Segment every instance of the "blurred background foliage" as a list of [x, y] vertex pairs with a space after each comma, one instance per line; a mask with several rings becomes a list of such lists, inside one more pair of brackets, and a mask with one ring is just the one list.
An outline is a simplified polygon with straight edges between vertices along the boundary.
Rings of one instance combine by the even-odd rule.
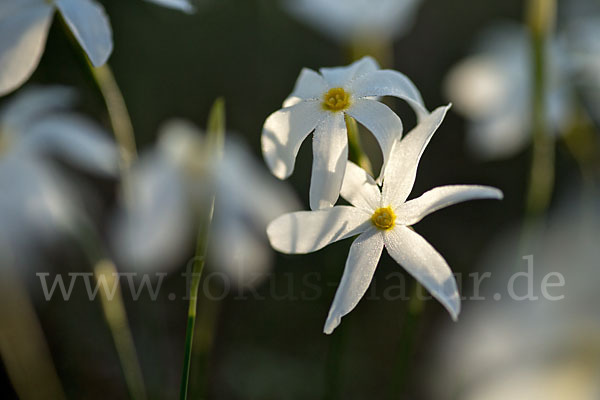
[[[228, 129], [239, 133], [260, 157], [260, 131], [266, 116], [278, 108], [291, 90], [300, 69], [348, 64], [350, 51], [289, 16], [276, 0], [205, 0], [199, 3], [197, 13], [190, 16], [135, 0], [103, 0], [113, 28], [115, 48], [110, 63], [128, 105], [140, 149], [154, 142], [158, 127], [171, 117], [184, 117], [204, 127], [211, 103], [220, 95], [226, 99]], [[333, 338], [322, 334], [322, 327], [345, 263], [349, 241], [343, 241], [309, 256], [279, 256], [270, 278], [253, 292], [231, 293], [217, 304], [201, 298], [198, 335], [206, 335], [201, 328], [203, 318], [216, 318], [215, 336], [202, 339], [214, 342], [212, 353], [196, 359], [192, 369], [192, 392], [203, 386], [211, 399], [299, 399], [322, 398], [328, 384], [327, 360], [332, 351]], [[445, 209], [419, 223], [416, 229], [442, 253], [454, 271], [466, 274], [476, 270], [486, 248], [505, 228], [518, 224], [523, 215], [530, 154], [528, 149], [506, 160], [483, 162], [472, 159], [464, 145], [465, 121], [451, 110], [423, 157], [413, 196], [439, 185], [458, 183], [478, 183], [502, 188], [506, 197], [501, 203], [476, 202]], [[448, 102], [443, 93], [443, 79], [451, 66], [468, 54], [476, 34], [496, 20], [522, 21], [524, 4], [517, 0], [424, 0], [412, 29], [394, 43], [393, 67], [409, 76], [420, 90], [429, 110]], [[70, 399], [126, 399], [127, 392], [110, 335], [97, 302], [88, 301], [83, 286], [76, 287], [71, 302], [56, 297], [50, 302], [43, 301], [38, 279], [27, 279], [59, 376]], [[343, 350], [339, 375], [339, 399], [385, 398], [394, 373], [407, 301], [376, 299], [368, 294], [336, 332]], [[125, 300], [149, 395], [153, 399], [169, 399], [177, 397], [183, 353], [187, 302], [181, 299], [185, 292], [182, 268], [168, 275], [156, 302], [144, 295], [136, 302]], [[58, 23], [53, 23], [46, 50], [31, 82], [64, 84], [76, 87], [82, 96], [82, 110], [110, 128], [102, 100]], [[406, 399], [427, 399], [436, 379], [424, 366], [431, 343], [444, 343], [444, 333], [453, 323], [438, 303], [430, 301], [419, 326], [411, 367], [407, 369]], [[577, 164], [558, 142], [556, 193], [567, 192], [581, 181]], [[302, 145], [294, 175], [289, 179], [307, 207], [311, 154], [309, 141]], [[80, 271], [84, 262], [78, 251], [68, 249], [47, 251], [50, 270]], [[404, 272], [384, 254], [369, 293], [382, 296], [387, 287], [398, 283], [385, 278], [392, 272]], [[94, 189], [109, 209], [115, 200], [115, 183], [102, 181]], [[364, 139], [370, 155], [380, 159], [375, 142], [368, 135]], [[5, 399], [15, 396], [5, 375], [0, 373]], [[392, 103], [407, 122], [414, 118], [403, 104]], [[210, 286], [215, 294], [223, 289], [217, 285]], [[169, 293], [177, 293], [177, 300], [169, 300]], [[199, 371], [208, 371], [205, 379]]]

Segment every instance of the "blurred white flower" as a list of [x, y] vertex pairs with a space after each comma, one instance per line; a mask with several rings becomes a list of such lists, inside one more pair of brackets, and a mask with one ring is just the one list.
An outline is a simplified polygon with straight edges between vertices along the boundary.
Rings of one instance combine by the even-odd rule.
[[326, 210], [296, 212], [283, 215], [269, 224], [267, 231], [272, 247], [284, 253], [302, 254], [316, 251], [333, 242], [359, 234], [351, 246], [342, 279], [337, 291], [324, 328], [325, 333], [330, 334], [341, 323], [341, 318], [355, 307], [366, 291], [372, 279], [383, 248], [445, 306], [454, 320], [460, 312], [460, 299], [455, 280], [448, 265], [441, 255], [422, 237], [410, 227], [432, 212], [460, 202], [475, 199], [502, 199], [502, 192], [494, 188], [472, 185], [458, 185], [437, 187], [415, 199], [406, 201], [414, 185], [419, 160], [430, 139], [441, 123], [449, 107], [440, 107], [427, 116], [402, 140], [396, 142], [392, 151], [389, 164], [383, 174], [383, 183], [381, 191], [371, 176], [349, 161], [340, 194], [353, 206], [336, 206]]
[[[525, 28], [519, 25], [501, 24], [490, 29], [482, 35], [475, 49], [475, 55], [463, 60], [450, 71], [446, 81], [446, 93], [459, 112], [471, 120], [468, 129], [467, 141], [474, 155], [487, 159], [511, 156], [528, 145], [531, 138], [531, 129], [532, 51], [529, 37]], [[553, 133], [563, 132], [567, 115], [568, 95], [565, 53], [558, 41], [553, 40], [546, 49], [548, 65], [546, 85], [548, 95], [545, 101], [546, 114], [549, 118]]]
[[282, 5], [293, 15], [323, 33], [341, 42], [347, 43], [360, 38], [365, 38], [379, 40], [390, 40], [404, 34], [412, 25], [412, 21], [421, 0], [285, 0]]
[[[116, 176], [118, 169], [118, 154], [114, 145], [107, 137], [104, 131], [88, 120], [67, 110], [74, 103], [74, 92], [67, 88], [54, 86], [45, 88], [28, 88], [13, 99], [0, 111], [0, 222], [1, 239], [10, 241], [10, 248], [55, 238], [58, 232], [65, 232], [75, 226], [80, 211], [75, 188], [67, 182], [52, 161], [56, 159], [71, 166], [96, 174], [107, 176]], [[21, 252], [20, 256], [29, 257], [28, 252]]]
[[189, 14], [195, 12], [195, 8], [189, 0], [145, 0], [148, 2], [154, 3], [161, 6], [178, 10]]
[[216, 192], [215, 214], [211, 226], [208, 254], [211, 260], [209, 264], [228, 274], [234, 284], [241, 286], [254, 284], [267, 273], [271, 265], [272, 252], [269, 248], [265, 232], [266, 226], [273, 218], [291, 210], [299, 208], [298, 202], [286, 185], [269, 175], [240, 143], [234, 140], [227, 140], [222, 159], [218, 160], [205, 144], [203, 135], [191, 124], [181, 121], [171, 121], [161, 130], [157, 147], [144, 155], [132, 167], [130, 179], [131, 191], [128, 204], [115, 219], [113, 241], [119, 254], [129, 266], [146, 269], [157, 269], [175, 265], [196, 238], [199, 221], [208, 210], [210, 193]]
[[94, 0], [3, 0], [0, 4], [0, 96], [10, 92], [22, 85], [36, 69], [44, 49], [50, 25], [55, 12], [59, 11], [72, 33], [87, 55], [94, 66], [101, 66], [106, 62], [113, 49], [112, 33], [109, 21], [102, 6]]
[[[432, 347], [434, 353], [427, 357], [431, 364], [423, 366], [426, 371], [435, 375], [439, 384], [429, 387], [431, 398], [440, 399], [490, 400], [514, 398], [532, 400], [591, 400], [600, 398], [600, 316], [598, 312], [600, 272], [598, 265], [600, 254], [598, 239], [600, 235], [600, 210], [598, 206], [598, 191], [593, 191], [582, 198], [570, 187], [564, 200], [559, 200], [558, 211], [537, 227], [534, 244], [525, 250], [520, 242], [520, 227], [507, 230], [486, 252], [478, 273], [492, 274], [493, 279], [484, 279], [478, 295], [479, 301], [466, 302], [460, 323], [440, 332], [440, 341]], [[514, 292], [519, 296], [532, 295], [526, 299], [517, 300], [507, 294], [511, 279], [517, 273], [525, 273], [514, 280]], [[556, 286], [547, 285], [547, 296], [543, 291], [544, 280]], [[523, 256], [533, 256], [530, 264]], [[562, 286], [557, 274], [562, 275]]]
[[283, 108], [270, 115], [264, 123], [261, 140], [263, 155], [273, 174], [282, 180], [289, 177], [293, 170], [296, 156], [302, 142], [313, 130], [313, 162], [310, 189], [310, 207], [314, 210], [330, 207], [337, 201], [345, 170], [348, 153], [348, 146], [345, 116], [351, 116], [372, 132], [382, 149], [385, 168], [392, 145], [402, 134], [402, 121], [389, 107], [373, 98], [377, 96], [394, 96], [406, 100], [415, 110], [420, 120], [428, 114], [418, 90], [406, 76], [394, 70], [380, 70], [375, 60], [370, 57], [365, 57], [347, 66], [332, 68], [321, 68], [319, 73], [305, 67], [301, 72], [292, 93], [283, 103]]

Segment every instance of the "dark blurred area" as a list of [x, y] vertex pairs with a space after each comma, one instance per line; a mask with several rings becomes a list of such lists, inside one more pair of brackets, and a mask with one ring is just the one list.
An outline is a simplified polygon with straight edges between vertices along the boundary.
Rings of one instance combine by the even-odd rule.
[[[140, 150], [153, 144], [160, 124], [173, 117], [182, 117], [205, 127], [210, 106], [219, 95], [225, 97], [228, 129], [240, 134], [260, 158], [260, 134], [265, 118], [279, 107], [291, 90], [301, 69], [349, 64], [349, 50], [288, 15], [276, 0], [202, 0], [195, 15], [186, 15], [137, 0], [102, 0], [113, 28], [115, 50], [109, 62], [128, 105]], [[387, 278], [399, 271], [410, 284], [413, 280], [387, 254], [383, 255], [369, 292], [331, 337], [322, 333], [322, 327], [342, 272], [350, 243], [347, 239], [312, 254], [300, 256], [277, 255], [276, 264], [267, 280], [256, 289], [230, 293], [218, 302], [200, 298], [199, 315], [217, 318], [211, 353], [197, 358], [192, 366], [192, 388], [204, 388], [209, 399], [321, 399], [328, 390], [328, 363], [337, 345], [342, 347], [339, 375], [339, 399], [386, 398], [394, 375], [398, 354], [404, 350], [400, 341], [408, 301], [383, 299], [382, 294], [399, 281]], [[504, 160], [482, 162], [473, 158], [464, 146], [466, 121], [451, 110], [423, 156], [412, 198], [439, 185], [469, 183], [497, 186], [505, 193], [503, 202], [474, 202], [443, 209], [414, 227], [445, 257], [454, 272], [466, 274], [476, 271], [485, 252], [502, 231], [522, 223], [531, 149]], [[58, 298], [45, 302], [37, 279], [20, 272], [28, 285], [59, 376], [69, 399], [120, 399], [128, 397], [118, 358], [98, 302], [88, 301], [83, 287], [76, 287], [70, 302]], [[523, 1], [512, 0], [426, 0], [420, 5], [413, 28], [393, 44], [393, 68], [409, 76], [420, 90], [429, 110], [449, 102], [443, 93], [443, 81], [448, 70], [471, 51], [473, 39], [485, 27], [498, 20], [523, 21]], [[170, 399], [178, 397], [187, 310], [182, 267], [168, 275], [156, 302], [144, 295], [137, 301], [126, 298], [126, 308], [150, 399]], [[103, 101], [59, 25], [54, 21], [41, 63], [30, 82], [43, 84], [58, 83], [76, 87], [81, 96], [81, 110], [110, 128]], [[430, 388], [437, 378], [418, 366], [426, 365], [431, 343], [444, 343], [444, 334], [454, 323], [437, 301], [428, 301], [418, 328], [403, 391], [405, 400], [429, 399]], [[555, 193], [562, 193], [581, 184], [578, 166], [559, 141]], [[294, 174], [289, 180], [307, 208], [311, 154], [308, 140], [301, 147]], [[47, 251], [52, 270], [82, 271], [86, 268], [83, 256], [65, 244], [65, 251]], [[115, 201], [115, 181], [94, 180], [94, 191], [109, 210]], [[16, 398], [4, 371], [0, 369], [1, 398]], [[415, 120], [408, 107], [397, 100], [390, 102], [406, 121]], [[380, 160], [375, 140], [365, 131], [364, 140], [370, 155]], [[217, 295], [224, 289], [217, 283], [208, 288]], [[462, 293], [473, 290], [467, 280]], [[167, 296], [177, 292], [175, 301]], [[188, 259], [194, 255], [190, 245]]]

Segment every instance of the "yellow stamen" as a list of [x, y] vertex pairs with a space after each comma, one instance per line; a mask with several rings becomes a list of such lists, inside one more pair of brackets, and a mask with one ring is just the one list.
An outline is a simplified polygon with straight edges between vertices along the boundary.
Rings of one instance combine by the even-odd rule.
[[325, 110], [332, 111], [341, 111], [347, 109], [350, 105], [350, 94], [346, 92], [343, 88], [331, 88], [328, 92], [324, 94], [323, 99], [322, 105]]
[[375, 227], [381, 230], [388, 230], [394, 227], [395, 223], [396, 216], [391, 207], [390, 206], [386, 207], [382, 207], [377, 209], [373, 214], [371, 220]]

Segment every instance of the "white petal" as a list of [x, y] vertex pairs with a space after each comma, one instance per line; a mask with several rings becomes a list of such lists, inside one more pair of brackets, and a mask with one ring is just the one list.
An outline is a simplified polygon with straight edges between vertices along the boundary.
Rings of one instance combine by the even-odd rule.
[[282, 107], [289, 107], [298, 103], [303, 100], [317, 100], [321, 99], [322, 95], [327, 92], [328, 88], [327, 84], [321, 75], [320, 75], [315, 71], [307, 68], [303, 68], [295, 84], [294, 90], [284, 102]]
[[314, 211], [303, 211], [285, 214], [272, 221], [267, 228], [267, 233], [272, 247], [283, 253], [290, 254], [303, 254], [316, 251], [336, 241], [362, 233], [371, 227], [370, 215], [364, 211], [351, 206], [337, 206], [329, 209]]
[[185, 253], [195, 227], [194, 219], [185, 195], [185, 185], [177, 168], [157, 152], [142, 157], [131, 169], [128, 182], [127, 205], [122, 208], [111, 225], [111, 235], [112, 243], [120, 259], [129, 266], [143, 270], [156, 270], [160, 268], [172, 267], [181, 260], [180, 254]]
[[262, 132], [261, 141], [263, 155], [267, 164], [274, 175], [281, 179], [284, 179], [290, 176], [294, 168], [295, 159], [301, 144], [308, 135], [323, 117], [324, 113], [321, 109], [320, 102], [312, 101], [303, 101], [291, 107], [280, 109], [269, 116], [265, 122]]
[[385, 232], [384, 240], [386, 249], [391, 256], [422, 285], [448, 310], [455, 321], [460, 311], [460, 298], [455, 279], [450, 268], [442, 256], [421, 236], [406, 226], [396, 226], [395, 228]]
[[396, 223], [404, 225], [411, 225], [415, 224], [428, 215], [438, 210], [464, 201], [480, 199], [503, 199], [503, 193], [498, 189], [491, 187], [475, 185], [452, 185], [437, 187], [425, 193], [419, 197], [403, 204], [396, 210], [397, 218]]
[[374, 100], [366, 99], [356, 99], [347, 113], [353, 117], [367, 128], [376, 138], [379, 144], [383, 154], [383, 165], [381, 171], [385, 171], [394, 142], [401, 139], [403, 128], [400, 118], [388, 107], [384, 104]]
[[352, 83], [348, 89], [356, 98], [379, 96], [392, 96], [400, 98], [408, 102], [415, 111], [419, 120], [427, 116], [428, 112], [424, 104], [420, 93], [410, 79], [398, 71], [390, 70], [378, 70], [363, 75]]
[[370, 56], [366, 56], [361, 59], [347, 66], [337, 67], [322, 68], [319, 70], [331, 88], [336, 88], [341, 87], [345, 88], [349, 86], [352, 81], [368, 73], [378, 70], [380, 65]]
[[399, 206], [406, 200], [412, 189], [416, 176], [419, 161], [423, 152], [435, 131], [437, 130], [450, 106], [439, 107], [423, 120], [400, 141], [395, 144], [392, 150], [388, 164], [384, 172], [384, 181], [382, 190], [384, 203]]
[[147, 1], [165, 7], [170, 8], [184, 12], [190, 14], [196, 11], [194, 6], [187, 0], [145, 0]]
[[383, 234], [375, 229], [370, 229], [358, 237], [352, 244], [346, 263], [342, 278], [337, 290], [324, 327], [324, 333], [331, 334], [336, 327], [340, 324], [341, 318], [354, 309], [370, 285], [384, 246]]
[[20, 86], [31, 76], [38, 64], [44, 49], [53, 12], [53, 8], [48, 4], [36, 2], [32, 3], [15, 5], [9, 4], [0, 5], [0, 44], [0, 96], [7, 94]]
[[71, 31], [88, 56], [92, 64], [97, 67], [105, 64], [113, 50], [112, 32], [108, 18], [102, 6], [94, 0], [56, 0], [56, 5], [60, 11]]
[[346, 126], [343, 113], [332, 113], [316, 127], [313, 137], [313, 162], [312, 166], [309, 198], [311, 210], [314, 210], [331, 207], [335, 204], [339, 196], [341, 188], [348, 156], [348, 146]]
[[116, 146], [109, 138], [108, 134], [90, 121], [77, 115], [56, 114], [51, 116], [47, 116], [31, 126], [18, 143], [19, 151], [38, 152], [56, 156], [66, 161], [92, 172], [110, 175], [118, 173], [118, 163], [119, 159]]
[[363, 169], [352, 162], [348, 161], [340, 194], [343, 198], [356, 207], [363, 209], [368, 212], [372, 212], [380, 206], [381, 194], [379, 188], [371, 176]]
[[0, 113], [0, 123], [3, 134], [7, 134], [13, 136], [18, 140], [20, 135], [25, 131], [30, 124], [50, 113], [70, 108], [75, 103], [76, 95], [75, 91], [71, 88], [63, 86], [54, 85], [45, 87], [29, 86], [24, 88], [3, 107]]

